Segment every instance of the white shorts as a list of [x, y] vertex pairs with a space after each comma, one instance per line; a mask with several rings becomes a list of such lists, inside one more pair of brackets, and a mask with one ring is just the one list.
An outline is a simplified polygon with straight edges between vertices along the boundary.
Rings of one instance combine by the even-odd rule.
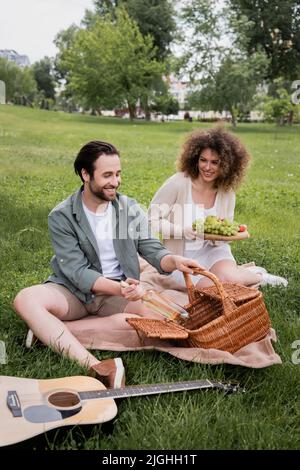
[[[202, 268], [203, 266], [208, 272], [214, 264], [220, 261], [225, 260], [230, 260], [236, 262], [231, 252], [231, 248], [227, 242], [219, 242], [215, 245], [209, 241], [205, 241], [202, 247], [198, 250], [189, 250], [184, 252], [184, 257], [191, 258], [198, 262]], [[179, 283], [185, 286], [185, 282], [183, 274], [181, 271], [176, 270], [170, 275]], [[192, 275], [191, 278], [195, 285], [204, 276], [200, 275]]]

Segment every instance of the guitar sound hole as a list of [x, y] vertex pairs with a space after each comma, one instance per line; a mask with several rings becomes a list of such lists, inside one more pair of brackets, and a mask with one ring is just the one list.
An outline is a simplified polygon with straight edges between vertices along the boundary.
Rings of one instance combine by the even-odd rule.
[[73, 407], [79, 404], [80, 400], [78, 396], [74, 393], [68, 392], [56, 392], [49, 396], [48, 399], [49, 403], [54, 406], [58, 408], [66, 408]]

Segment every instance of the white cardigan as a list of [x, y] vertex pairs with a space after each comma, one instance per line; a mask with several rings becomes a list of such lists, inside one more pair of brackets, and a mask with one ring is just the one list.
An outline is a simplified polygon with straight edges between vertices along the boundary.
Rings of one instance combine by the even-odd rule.
[[[183, 255], [184, 246], [183, 229], [183, 214], [184, 206], [187, 202], [188, 193], [190, 181], [190, 177], [185, 175], [183, 172], [178, 172], [168, 179], [155, 194], [150, 204], [148, 215], [151, 226], [152, 233], [155, 234], [161, 233], [165, 247], [174, 254]], [[235, 194], [233, 190], [226, 191], [218, 189], [216, 199], [216, 207], [217, 217], [226, 218], [233, 221], [235, 204]]]

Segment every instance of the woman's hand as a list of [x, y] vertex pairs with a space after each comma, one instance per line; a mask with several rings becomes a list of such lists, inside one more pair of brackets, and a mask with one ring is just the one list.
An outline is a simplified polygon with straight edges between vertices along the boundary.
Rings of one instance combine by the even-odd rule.
[[184, 227], [183, 230], [183, 235], [185, 239], [190, 240], [195, 240], [197, 237], [197, 232], [190, 227]]
[[[135, 301], [139, 300], [143, 297], [144, 293], [144, 292], [143, 288], [139, 285], [139, 281], [135, 279], [130, 278], [126, 278], [126, 282], [121, 281], [121, 295], [130, 301]], [[126, 286], [124, 285], [127, 284]]]

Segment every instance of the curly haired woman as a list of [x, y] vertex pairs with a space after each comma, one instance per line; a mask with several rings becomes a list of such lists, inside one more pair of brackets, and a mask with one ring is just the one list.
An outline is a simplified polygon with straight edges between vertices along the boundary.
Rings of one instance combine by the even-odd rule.
[[[237, 266], [228, 242], [219, 242], [215, 243], [205, 240], [192, 229], [192, 224], [194, 220], [212, 215], [232, 221], [234, 216], [235, 200], [235, 191], [241, 184], [250, 161], [250, 157], [245, 147], [237, 137], [221, 128], [213, 128], [206, 130], [197, 130], [190, 134], [184, 143], [182, 151], [177, 161], [177, 173], [170, 177], [157, 192], [151, 202], [149, 215], [152, 231], [160, 233], [167, 248], [174, 253], [186, 256], [195, 259], [203, 267], [213, 273], [224, 282], [230, 282], [243, 284], [247, 286], [255, 286], [268, 284], [275, 285], [287, 285], [286, 279], [268, 274], [265, 269], [254, 266], [247, 267]], [[210, 284], [209, 279], [202, 276], [193, 276], [194, 283], [200, 287]], [[183, 285], [184, 281], [182, 273], [175, 271], [172, 275], [177, 282]]]

